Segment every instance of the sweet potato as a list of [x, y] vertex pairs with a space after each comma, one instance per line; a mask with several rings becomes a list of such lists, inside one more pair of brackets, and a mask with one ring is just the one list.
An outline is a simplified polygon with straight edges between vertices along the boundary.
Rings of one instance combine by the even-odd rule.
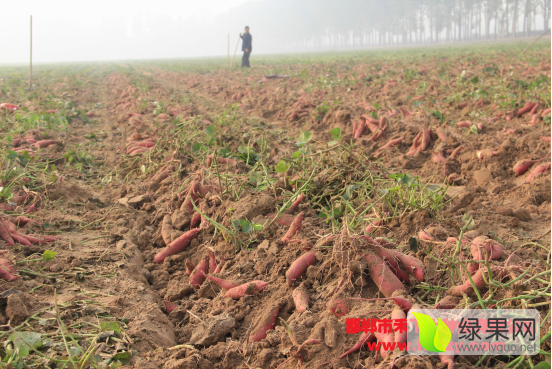
[[421, 240], [432, 241], [433, 241], [433, 237], [427, 234], [424, 230], [420, 230], [418, 235]]
[[168, 214], [164, 216], [162, 223], [161, 231], [161, 235], [166, 245], [169, 245], [171, 242], [171, 234], [174, 230], [174, 229], [172, 225], [171, 215]]
[[52, 145], [57, 144], [59, 144], [59, 142], [55, 140], [40, 140], [42, 141], [38, 141], [32, 145], [38, 148], [45, 148]]
[[[295, 217], [288, 215], [282, 214], [276, 219], [275, 223], [286, 226], [291, 226]], [[277, 215], [273, 213], [271, 213], [267, 215], [268, 218], [273, 219]]]
[[379, 220], [372, 223], [371, 223], [367, 226], [366, 227], [366, 234], [368, 234], [374, 229], [377, 227], [380, 227], [383, 223], [383, 221], [381, 220]]
[[376, 336], [372, 333], [367, 332], [361, 335], [359, 339], [352, 348], [347, 351], [340, 356], [339, 359], [341, 359], [347, 356], [352, 353], [356, 352], [357, 351], [364, 345], [368, 342], [373, 342], [376, 338]]
[[[395, 320], [402, 319], [406, 319], [406, 315], [404, 311], [400, 308], [396, 307], [397, 308], [394, 308], [391, 314], [391, 319]], [[394, 332], [394, 342], [397, 343], [402, 343], [406, 342], [407, 338], [407, 331], [401, 332], [398, 330]]]
[[447, 369], [454, 369], [454, 356], [456, 355], [451, 355], [440, 353], [439, 352], [439, 356], [441, 363], [443, 363], [447, 365]]
[[206, 279], [206, 275], [209, 271], [209, 257], [205, 256], [198, 264], [194, 269], [190, 275], [189, 279], [189, 283], [193, 288], [199, 289], [205, 280]]
[[544, 173], [550, 169], [551, 165], [550, 163], [546, 164], [542, 164], [534, 168], [532, 172], [528, 175], [525, 182], [528, 183], [538, 174], [540, 173]]
[[419, 132], [415, 137], [413, 141], [413, 143], [410, 149], [406, 154], [412, 156], [416, 154], [416, 153], [419, 149], [419, 145], [421, 144], [422, 138], [422, 132]]
[[400, 144], [403, 140], [403, 137], [401, 137], [396, 139], [390, 140], [376, 151], [376, 155], [380, 153], [382, 151], [388, 148], [390, 148]]
[[439, 127], [436, 128], [435, 131], [440, 140], [446, 143], [448, 142], [448, 137], [444, 128], [439, 126]]
[[226, 290], [229, 290], [242, 285], [242, 283], [237, 281], [232, 281], [226, 280], [210, 275], [205, 274], [205, 277], [214, 283]]
[[187, 194], [185, 199], [181, 205], [180, 210], [184, 210], [187, 214], [191, 215], [193, 213], [194, 209], [193, 203], [197, 200], [196, 196], [194, 195], [192, 191], [188, 191], [188, 194]]
[[432, 153], [432, 160], [435, 164], [436, 163], [446, 162], [446, 158], [440, 153]]
[[34, 223], [38, 224], [39, 223], [30, 219], [25, 216], [18, 216], [14, 221], [14, 222], [18, 227], [22, 227], [29, 223]]
[[163, 303], [165, 307], [167, 314], [169, 314], [177, 308], [177, 305], [172, 302], [166, 301], [164, 299]]
[[215, 254], [213, 251], [208, 249], [207, 252], [207, 253], [209, 257], [209, 269], [211, 272], [212, 273], [216, 270], [216, 266], [217, 266]]
[[190, 260], [186, 259], [185, 262], [186, 272], [189, 276], [192, 273], [195, 267], [195, 266]]
[[[378, 342], [379, 343], [381, 343], [380, 349], [380, 353], [384, 359], [385, 358], [388, 357], [387, 356], [390, 352], [387, 345], [391, 346], [393, 344], [395, 335], [392, 331], [388, 333], [383, 333], [378, 330], [375, 334]], [[378, 323], [378, 329], [381, 323], [382, 324], [380, 320]]]
[[197, 228], [200, 226], [202, 219], [201, 215], [199, 212], [195, 212], [190, 221], [190, 229]]
[[155, 263], [162, 263], [166, 257], [179, 253], [186, 249], [189, 244], [201, 231], [201, 229], [191, 229], [173, 241], [165, 248], [162, 251], [155, 255], [154, 259], [153, 259]]
[[363, 135], [366, 128], [366, 125], [364, 124], [359, 124], [358, 123], [357, 128], [354, 134], [354, 138], [359, 138]]
[[400, 267], [398, 263], [398, 259], [388, 250], [382, 247], [375, 246], [376, 253], [381, 257], [390, 268], [393, 273], [398, 277], [400, 281], [408, 285], [410, 284], [409, 278], [406, 272], [400, 269]]
[[316, 261], [315, 253], [317, 252], [314, 248], [302, 255], [294, 261], [286, 272], [286, 276], [289, 286], [292, 286], [294, 282], [304, 274], [309, 266], [314, 264]]
[[[474, 295], [474, 289], [471, 284], [468, 277], [462, 285], [460, 285], [451, 287], [448, 291], [447, 294], [458, 297], [463, 297], [463, 293], [467, 295]], [[487, 269], [483, 267], [478, 269], [476, 273], [471, 277], [473, 280], [475, 286], [478, 290], [482, 290], [487, 286], [484, 279], [483, 274]]]
[[146, 152], [150, 150], [150, 148], [140, 147], [133, 149], [128, 154], [129, 156], [133, 156]]
[[287, 232], [283, 237], [281, 240], [282, 244], [287, 245], [292, 238], [296, 233], [297, 232], [301, 230], [302, 220], [303, 220], [304, 212], [301, 212], [296, 216]]
[[424, 265], [421, 261], [414, 257], [406, 255], [394, 250], [389, 250], [401, 263], [405, 268], [406, 272], [416, 278], [419, 282], [423, 282], [424, 276], [423, 269]]
[[301, 283], [292, 293], [292, 297], [295, 304], [296, 309], [298, 312], [302, 312], [306, 311], [309, 307], [309, 295], [307, 290], [303, 283]]
[[516, 163], [513, 168], [514, 173], [518, 176], [524, 174], [532, 165], [536, 163], [541, 160], [531, 160], [525, 159], [527, 160], [521, 160]]
[[223, 265], [224, 267], [225, 261], [226, 260], [221, 260], [223, 261], [220, 261], [215, 270], [214, 273], [220, 273], [222, 270]]
[[528, 102], [525, 106], [519, 109], [516, 114], [517, 117], [520, 117], [525, 114], [531, 111], [533, 107], [534, 107], [536, 103]]
[[10, 234], [13, 232], [17, 232], [17, 226], [15, 224], [8, 220], [7, 221], [6, 219], [5, 224], [7, 227]]
[[437, 309], [453, 309], [460, 303], [460, 299], [457, 298], [452, 296], [445, 296], [445, 297], [435, 304], [434, 308]]
[[232, 288], [227, 291], [224, 297], [230, 297], [234, 299], [239, 299], [246, 295], [253, 295], [257, 293], [262, 291], [268, 284], [268, 282], [257, 280], [255, 281], [249, 282]]
[[275, 306], [277, 307], [273, 308], [270, 314], [261, 324], [254, 332], [252, 332], [249, 338], [249, 343], [258, 342], [266, 338], [268, 330], [274, 329], [278, 316], [279, 310], [279, 306]]
[[349, 304], [344, 300], [337, 298], [329, 301], [327, 304], [328, 309], [338, 318], [339, 318], [346, 315], [350, 311]]
[[470, 121], [459, 121], [461, 122], [457, 122], [457, 125], [464, 128], [469, 128], [471, 127], [473, 123]]
[[461, 150], [464, 148], [464, 145], [460, 145], [460, 146], [453, 150], [450, 156], [450, 158], [456, 158]]
[[476, 153], [477, 158], [480, 159], [497, 155], [498, 151], [496, 150], [488, 149], [484, 149], [482, 150], [478, 150]]
[[287, 209], [281, 214], [292, 214], [301, 202], [305, 199], [305, 195], [304, 194], [300, 194], [288, 209]]
[[32, 244], [27, 238], [20, 234], [16, 232], [11, 232], [13, 233], [10, 233], [11, 238], [16, 242], [26, 246], [32, 246]]
[[420, 150], [423, 151], [425, 151], [429, 146], [431, 142], [430, 131], [422, 127], [422, 141], [420, 146]]
[[378, 287], [385, 297], [391, 297], [394, 292], [398, 290], [406, 291], [405, 287], [386, 264], [382, 258], [371, 252], [369, 252], [364, 256], [368, 264], [368, 268], [371, 278]]
[[6, 269], [2, 267], [0, 267], [0, 278], [5, 280], [8, 281], [12, 281], [19, 278], [19, 276], [15, 275], [13, 275]]

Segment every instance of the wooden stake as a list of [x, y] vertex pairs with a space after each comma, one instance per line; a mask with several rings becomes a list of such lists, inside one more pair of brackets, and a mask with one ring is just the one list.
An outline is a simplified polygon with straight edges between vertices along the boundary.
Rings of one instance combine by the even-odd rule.
[[29, 87], [29, 91], [33, 90], [32, 89], [32, 14], [30, 17], [30, 79], [29, 83], [30, 83]]
[[230, 33], [228, 33], [228, 63], [230, 66]]
[[239, 37], [238, 40], [235, 50], [232, 60], [230, 67], [231, 69], [233, 66], [233, 64], [237, 50], [238, 46], [239, 46], [239, 42], [241, 37]]
[[547, 34], [547, 33], [551, 31], [551, 29], [548, 29], [528, 46], [526, 47], [520, 55], [522, 55], [534, 44], [542, 37]]

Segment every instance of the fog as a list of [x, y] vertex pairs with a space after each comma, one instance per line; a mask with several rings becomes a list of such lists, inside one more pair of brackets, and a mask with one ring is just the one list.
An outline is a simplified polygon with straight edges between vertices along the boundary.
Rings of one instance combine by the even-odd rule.
[[550, 0], [291, 0], [190, 0], [124, 1], [119, 0], [87, 2], [62, 0], [21, 0], [13, 3], [0, 14], [0, 33], [3, 39], [3, 46], [0, 50], [0, 64], [29, 63], [30, 14], [33, 14], [33, 63], [81, 61], [177, 58], [206, 56], [225, 56], [228, 52], [228, 36], [230, 32], [230, 52], [234, 53], [239, 37], [245, 25], [250, 25], [253, 38], [253, 54], [344, 49], [459, 42], [501, 38], [537, 36], [550, 26]]

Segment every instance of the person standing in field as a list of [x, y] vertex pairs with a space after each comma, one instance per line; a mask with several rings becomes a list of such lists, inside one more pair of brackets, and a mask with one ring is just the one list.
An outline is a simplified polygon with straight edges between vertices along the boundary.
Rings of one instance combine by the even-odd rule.
[[242, 38], [242, 50], [244, 53], [242, 58], [242, 62], [241, 67], [245, 67], [250, 68], [250, 64], [249, 59], [252, 49], [252, 37], [250, 33], [249, 32], [249, 26], [246, 26], [244, 30], [244, 34], [240, 33], [240, 37]]

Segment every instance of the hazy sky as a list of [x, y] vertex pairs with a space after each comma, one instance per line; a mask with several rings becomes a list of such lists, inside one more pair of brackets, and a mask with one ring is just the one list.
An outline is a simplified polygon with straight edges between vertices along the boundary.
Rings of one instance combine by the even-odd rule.
[[[187, 18], [193, 17], [195, 23], [201, 22], [208, 23], [217, 15], [226, 12], [231, 8], [252, 0], [109, 0], [96, 0], [92, 2], [69, 0], [18, 0], [10, 3], [9, 7], [0, 13], [0, 33], [3, 39], [3, 45], [0, 49], [0, 64], [9, 63], [25, 63], [29, 62], [30, 44], [30, 15], [33, 14], [33, 61], [38, 62], [147, 58], [198, 56], [202, 54], [185, 47], [170, 51], [170, 46], [160, 53], [156, 49], [156, 55], [147, 52], [152, 40], [140, 47], [125, 45], [121, 38], [132, 38], [134, 34], [132, 25], [138, 18], [142, 21], [139, 28], [152, 34], [154, 39], [175, 37], [175, 33], [150, 23], [152, 18], [162, 15], [174, 21], [179, 20], [185, 24]], [[178, 38], [179, 43], [187, 38], [197, 39], [201, 35], [199, 27], [195, 30], [186, 28], [188, 33]], [[223, 55], [227, 50], [213, 50], [212, 55]], [[237, 23], [234, 33], [240, 32], [244, 26]], [[106, 31], [106, 25], [119, 28], [115, 31]], [[227, 40], [227, 33], [220, 36]]]

